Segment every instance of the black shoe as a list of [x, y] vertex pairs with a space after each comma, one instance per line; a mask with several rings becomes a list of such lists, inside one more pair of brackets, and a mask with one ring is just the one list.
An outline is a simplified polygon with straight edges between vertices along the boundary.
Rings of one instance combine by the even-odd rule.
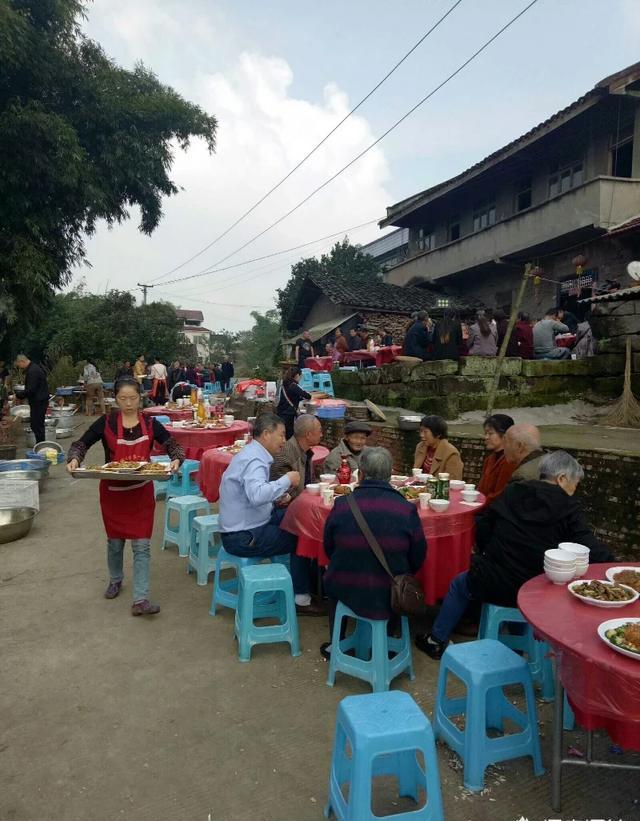
[[324, 660], [329, 661], [330, 659], [330, 652], [331, 642], [326, 642], [320, 645], [320, 653]]
[[416, 647], [433, 659], [436, 660], [440, 660], [445, 651], [447, 646], [447, 642], [442, 642], [432, 637], [432, 634], [417, 634], [415, 638], [415, 643]]

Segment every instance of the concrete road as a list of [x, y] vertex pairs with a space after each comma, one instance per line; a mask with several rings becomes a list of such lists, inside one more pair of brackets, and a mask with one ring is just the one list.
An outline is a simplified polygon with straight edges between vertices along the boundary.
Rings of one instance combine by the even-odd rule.
[[[70, 480], [61, 466], [52, 469], [36, 524], [28, 538], [0, 547], [0, 818], [4, 821], [110, 821], [121, 819], [164, 821], [313, 821], [321, 818], [326, 795], [336, 707], [344, 695], [368, 692], [366, 685], [340, 675], [333, 690], [325, 685], [326, 667], [317, 650], [327, 631], [326, 619], [301, 619], [302, 658], [292, 659], [284, 645], [257, 648], [249, 665], [237, 662], [231, 612], [208, 616], [211, 587], [198, 587], [175, 550], [160, 551], [163, 505], [158, 506], [152, 553], [152, 592], [163, 612], [154, 618], [132, 618], [129, 611], [131, 594], [131, 557], [128, 549], [125, 584], [120, 599], [105, 601], [105, 541], [97, 500], [97, 482]], [[548, 776], [536, 780], [526, 759], [490, 769], [484, 795], [471, 795], [464, 790], [454, 756], [439, 747], [440, 770], [447, 818], [504, 820], [558, 818], [550, 809]], [[563, 818], [640, 818], [640, 779], [618, 772], [573, 770], [566, 775]], [[438, 664], [415, 652], [416, 681], [401, 679], [394, 684], [410, 692], [428, 714], [432, 711]], [[543, 755], [548, 762], [550, 708], [542, 704]], [[376, 790], [376, 810], [398, 811], [399, 804]], [[610, 743], [604, 735], [596, 745], [606, 753]], [[582, 738], [576, 734], [567, 741], [584, 749]]]

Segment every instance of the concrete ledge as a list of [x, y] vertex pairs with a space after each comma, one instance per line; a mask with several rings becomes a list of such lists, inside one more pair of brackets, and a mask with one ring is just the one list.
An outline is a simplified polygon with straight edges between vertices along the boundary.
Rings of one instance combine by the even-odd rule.
[[[498, 361], [496, 357], [487, 357], [469, 356], [460, 359], [459, 368], [460, 374], [466, 376], [493, 376], [496, 371]], [[503, 362], [501, 374], [506, 375], [517, 375], [521, 373], [523, 360], [518, 357], [514, 358], [506, 357]]]
[[449, 360], [437, 360], [435, 361], [427, 361], [415, 366], [402, 380], [408, 379], [408, 381], [421, 381], [430, 376], [441, 376], [449, 374], [458, 374], [458, 362]]

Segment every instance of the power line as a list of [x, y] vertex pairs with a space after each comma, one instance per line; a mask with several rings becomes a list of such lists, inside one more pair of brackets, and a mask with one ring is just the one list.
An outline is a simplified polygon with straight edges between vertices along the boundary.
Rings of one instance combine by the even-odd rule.
[[376, 92], [409, 57], [441, 24], [455, 9], [464, 0], [457, 0], [448, 10], [411, 48], [388, 72], [324, 137], [282, 178], [257, 201], [220, 234], [207, 245], [188, 259], [166, 272], [150, 280], [154, 282], [173, 273], [188, 264], [208, 250], [228, 234], [260, 205], [298, 170], [370, 97]]
[[[326, 236], [285, 249], [230, 265], [223, 268], [208, 268], [194, 274], [181, 277], [161, 283], [162, 287], [189, 280], [232, 269], [301, 249], [346, 233], [355, 231], [360, 229], [378, 223], [378, 218], [353, 226], [342, 229]], [[157, 287], [152, 285], [146, 287]]]
[[242, 245], [215, 263], [213, 268], [223, 263], [267, 233], [286, 219], [348, 169], [384, 139], [428, 100], [446, 85], [483, 52], [533, 6], [539, 1], [531, 0], [528, 5], [504, 25], [454, 71], [416, 104], [372, 143], [327, 180], [316, 188], [295, 206]]

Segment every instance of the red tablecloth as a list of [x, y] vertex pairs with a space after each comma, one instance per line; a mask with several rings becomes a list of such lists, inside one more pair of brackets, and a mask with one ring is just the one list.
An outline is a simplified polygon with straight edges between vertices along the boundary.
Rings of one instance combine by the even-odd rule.
[[[565, 586], [552, 584], [543, 574], [522, 585], [518, 597], [518, 605], [523, 614], [533, 627], [536, 634], [548, 642], [556, 652], [560, 677], [579, 724], [587, 729], [604, 729], [615, 743], [626, 749], [640, 750], [640, 661], [622, 655], [607, 647], [597, 634], [597, 628], [600, 623], [615, 618], [640, 617], [640, 602], [618, 609], [606, 609], [584, 604], [570, 595]], [[589, 566], [586, 578], [606, 579], [605, 572], [612, 564], [595, 564]]]
[[305, 366], [311, 370], [317, 372], [331, 372], [333, 365], [333, 360], [332, 356], [326, 356], [322, 357], [310, 357], [305, 360]]
[[[216, 502], [219, 497], [219, 489], [222, 476], [233, 457], [227, 450], [211, 449], [202, 454], [200, 470], [198, 476], [199, 486], [204, 496], [211, 502]], [[329, 452], [326, 447], [320, 445], [313, 447], [313, 455], [312, 462], [317, 475], [318, 468], [325, 460]]]
[[345, 353], [342, 360], [343, 364], [347, 364], [360, 361], [367, 361], [375, 363], [376, 367], [393, 362], [402, 349], [402, 346], [393, 345], [378, 348], [377, 352], [372, 352], [365, 350], [358, 350]]
[[211, 429], [194, 429], [166, 426], [171, 435], [184, 447], [186, 458], [200, 460], [203, 453], [211, 448], [230, 445], [237, 439], [242, 439], [244, 434], [250, 430], [247, 421], [237, 420], [229, 428]]
[[[458, 491], [451, 491], [451, 505], [445, 513], [436, 513], [430, 509], [425, 511], [418, 509], [428, 545], [427, 558], [417, 575], [421, 582], [427, 603], [431, 605], [446, 595], [450, 583], [455, 576], [468, 569], [475, 535], [474, 517], [480, 508], [467, 506], [461, 503]], [[297, 554], [318, 560], [324, 567], [329, 563], [323, 548], [324, 525], [331, 509], [324, 505], [319, 495], [304, 492], [290, 505], [281, 524], [283, 529], [298, 536]]]
[[567, 348], [571, 348], [574, 346], [577, 336], [575, 335], [567, 335], [562, 337], [556, 337], [555, 341], [556, 347]]
[[163, 406], [154, 406], [143, 409], [142, 414], [146, 417], [151, 417], [160, 415], [164, 415], [169, 417], [171, 421], [185, 421], [193, 419], [193, 413], [190, 408], [178, 409], [168, 409]]

